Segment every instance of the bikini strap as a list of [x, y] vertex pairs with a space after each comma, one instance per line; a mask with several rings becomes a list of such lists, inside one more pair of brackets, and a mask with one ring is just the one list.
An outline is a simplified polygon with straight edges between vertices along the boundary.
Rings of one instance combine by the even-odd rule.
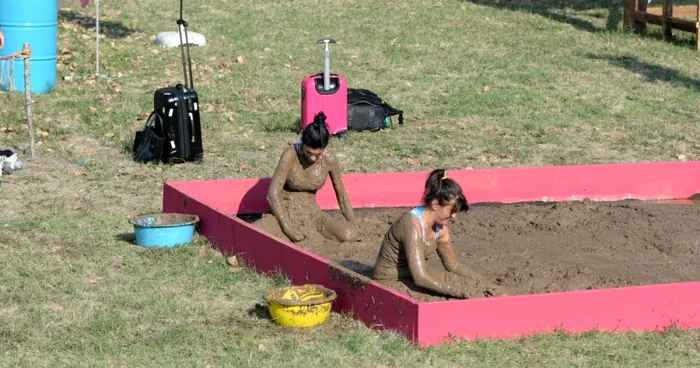
[[426, 243], [425, 234], [425, 227], [424, 222], [422, 216], [423, 212], [423, 208], [421, 205], [420, 207], [416, 207], [411, 210], [410, 213], [412, 217], [418, 219], [421, 225], [423, 242], [424, 244]]

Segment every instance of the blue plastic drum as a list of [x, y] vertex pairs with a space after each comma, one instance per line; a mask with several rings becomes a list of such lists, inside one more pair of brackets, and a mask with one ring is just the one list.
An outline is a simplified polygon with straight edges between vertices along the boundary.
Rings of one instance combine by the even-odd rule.
[[[22, 50], [23, 44], [28, 43], [32, 51], [30, 59], [30, 80], [31, 92], [41, 94], [50, 92], [56, 85], [57, 63], [57, 34], [58, 12], [58, 0], [0, 0], [0, 25], [5, 38], [5, 44], [0, 53], [0, 58], [13, 54]], [[13, 60], [0, 60], [0, 89], [10, 90], [11, 85], [16, 91], [25, 92], [24, 75], [24, 60], [19, 57]]]

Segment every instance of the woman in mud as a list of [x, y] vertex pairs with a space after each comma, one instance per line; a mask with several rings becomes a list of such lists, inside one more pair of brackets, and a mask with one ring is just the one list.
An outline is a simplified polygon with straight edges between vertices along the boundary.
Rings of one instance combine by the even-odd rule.
[[[478, 283], [479, 279], [469, 268], [459, 262], [454, 252], [447, 224], [460, 212], [466, 212], [469, 207], [458, 183], [447, 176], [445, 169], [435, 169], [427, 178], [421, 206], [414, 208], [394, 222], [384, 237], [375, 265], [372, 277], [377, 280], [396, 281], [402, 279], [411, 279], [418, 286], [437, 293], [459, 298], [469, 298], [467, 287]], [[446, 271], [427, 268], [426, 261], [433, 253], [437, 253]]]
[[[342, 182], [340, 164], [326, 149], [330, 139], [330, 135], [325, 122], [326, 116], [322, 112], [315, 116], [314, 121], [303, 130], [301, 140], [291, 145], [284, 150], [272, 178], [267, 197], [273, 216], [268, 213], [255, 223], [256, 226], [278, 237], [286, 237], [295, 243], [319, 233], [326, 238], [343, 242], [356, 241], [359, 235], [359, 229], [354, 223], [354, 214]], [[316, 193], [325, 183], [329, 174], [331, 179], [341, 211], [345, 220], [334, 218], [319, 208], [315, 197]]]

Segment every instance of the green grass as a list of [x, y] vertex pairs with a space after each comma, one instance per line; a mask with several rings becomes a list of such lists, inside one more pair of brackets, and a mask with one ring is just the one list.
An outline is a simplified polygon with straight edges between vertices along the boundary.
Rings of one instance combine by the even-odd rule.
[[[326, 326], [295, 332], [275, 326], [256, 305], [267, 289], [287, 282], [283, 277], [266, 278], [247, 269], [234, 273], [203, 238], [192, 246], [171, 251], [136, 248], [127, 218], [140, 213], [161, 211], [162, 181], [270, 176], [285, 145], [297, 139], [295, 122], [299, 114], [299, 86], [304, 75], [322, 70], [322, 49], [314, 41], [327, 36], [340, 41], [331, 48], [331, 69], [343, 74], [350, 87], [370, 88], [405, 113], [406, 126], [376, 133], [351, 134], [346, 142], [332, 144], [346, 172], [411, 171], [437, 168], [500, 167], [698, 159], [697, 127], [700, 53], [693, 50], [694, 36], [677, 31], [675, 44], [662, 43], [659, 28], [650, 25], [646, 36], [621, 32], [621, 1], [496, 0], [390, 1], [185, 1], [185, 17], [192, 29], [207, 36], [207, 47], [192, 49], [196, 87], [201, 100], [206, 162], [169, 167], [135, 164], [127, 154], [135, 133], [150, 113], [154, 89], [181, 81], [180, 50], [157, 48], [152, 39], [159, 32], [176, 30], [177, 1], [142, 0], [101, 3], [100, 72], [118, 77], [115, 83], [84, 78], [94, 71], [94, 3], [82, 10], [77, 0], [60, 0], [58, 88], [48, 95], [33, 95], [38, 157], [19, 152], [26, 169], [0, 179], [0, 366], [13, 366], [447, 366], [694, 366], [700, 357], [699, 332], [550, 334], [505, 341], [462, 342], [420, 350], [395, 333], [374, 331], [345, 316], [334, 314]], [[0, 92], [0, 145], [27, 147], [23, 94]]]

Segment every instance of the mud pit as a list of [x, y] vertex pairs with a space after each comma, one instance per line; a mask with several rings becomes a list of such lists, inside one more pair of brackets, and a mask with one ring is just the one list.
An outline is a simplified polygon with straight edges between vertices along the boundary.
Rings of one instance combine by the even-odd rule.
[[[638, 201], [604, 202], [586, 201], [544, 204], [475, 204], [466, 215], [460, 215], [450, 225], [455, 250], [461, 261], [509, 295], [544, 293], [700, 280], [700, 205], [664, 204]], [[337, 243], [315, 235], [296, 244], [365, 276], [370, 276], [383, 236], [392, 222], [410, 208], [390, 208], [386, 209], [355, 209], [355, 216], [361, 229], [361, 241], [353, 243]], [[422, 301], [439, 301], [449, 299], [417, 287], [409, 281], [381, 282], [387, 286]], [[469, 283], [470, 293], [476, 297], [483, 294], [485, 286]], [[429, 267], [442, 268], [439, 257], [434, 254], [428, 262]], [[340, 218], [341, 214], [333, 211], [332, 216]]]

